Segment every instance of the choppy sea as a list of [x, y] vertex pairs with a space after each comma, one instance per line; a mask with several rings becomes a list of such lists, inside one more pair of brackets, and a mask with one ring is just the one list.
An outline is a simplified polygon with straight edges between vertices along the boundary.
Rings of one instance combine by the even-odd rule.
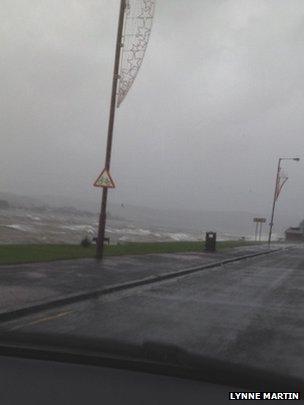
[[[98, 215], [84, 212], [60, 212], [49, 209], [44, 210], [24, 209], [14, 209], [0, 210], [0, 244], [27, 243], [69, 243], [74, 244], [80, 243], [85, 236], [91, 237], [96, 236], [98, 225]], [[107, 222], [106, 234], [110, 239], [111, 244], [130, 242], [151, 242], [174, 241], [192, 241], [203, 240], [206, 230], [198, 231], [164, 225], [147, 224], [147, 222], [140, 223], [127, 219], [110, 217]], [[242, 236], [236, 233], [218, 232], [218, 240], [228, 240], [244, 238], [247, 240], [253, 240], [253, 235]]]

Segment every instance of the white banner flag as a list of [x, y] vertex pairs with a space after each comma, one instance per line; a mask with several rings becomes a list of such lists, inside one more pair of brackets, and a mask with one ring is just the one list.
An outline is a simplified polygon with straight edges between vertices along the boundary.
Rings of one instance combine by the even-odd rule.
[[117, 99], [117, 107], [119, 107], [130, 89], [137, 75], [142, 63], [149, 40], [153, 20], [155, 5], [155, 0], [127, 0], [126, 3], [125, 19], [122, 48], [121, 53], [121, 63], [119, 75], [119, 81]]
[[288, 177], [280, 168], [278, 179], [276, 186], [275, 200], [277, 200], [284, 185], [288, 179]]

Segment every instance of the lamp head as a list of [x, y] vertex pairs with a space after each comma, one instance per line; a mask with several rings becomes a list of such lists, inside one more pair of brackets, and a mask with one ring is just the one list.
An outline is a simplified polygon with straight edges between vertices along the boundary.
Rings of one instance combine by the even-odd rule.
[[300, 160], [300, 158], [293, 158], [293, 160], [299, 162]]

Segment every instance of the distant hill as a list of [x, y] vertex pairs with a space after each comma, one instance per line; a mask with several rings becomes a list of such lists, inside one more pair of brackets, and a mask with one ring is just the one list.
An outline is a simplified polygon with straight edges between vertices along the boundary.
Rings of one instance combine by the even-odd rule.
[[10, 207], [10, 205], [8, 201], [3, 199], [4, 200], [0, 199], [0, 209], [9, 209]]
[[31, 207], [35, 206], [44, 205], [43, 201], [40, 200], [40, 199], [16, 194], [7, 192], [0, 192], [0, 200], [4, 200], [8, 202], [8, 204], [12, 207]]
[[56, 213], [65, 214], [88, 215], [96, 215], [90, 211], [78, 208], [72, 205], [66, 206], [62, 206], [54, 204], [49, 203], [48, 199], [31, 197], [9, 193], [4, 192], [0, 192], [0, 208], [9, 209], [7, 208], [29, 209], [38, 212], [42, 212], [51, 211]]

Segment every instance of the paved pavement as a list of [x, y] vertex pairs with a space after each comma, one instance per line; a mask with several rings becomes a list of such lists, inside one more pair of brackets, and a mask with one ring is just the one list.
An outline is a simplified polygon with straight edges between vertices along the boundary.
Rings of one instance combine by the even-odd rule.
[[0, 342], [16, 342], [39, 347], [51, 346], [59, 350], [70, 351], [96, 356], [108, 355], [177, 367], [211, 381], [269, 390], [293, 388], [296, 392], [304, 388], [304, 248], [299, 247], [289, 250], [211, 269], [194, 274], [153, 284], [114, 293], [91, 300], [55, 309], [0, 324]]
[[22, 308], [60, 299], [77, 294], [81, 294], [100, 289], [113, 287], [123, 283], [132, 282], [180, 270], [203, 265], [222, 260], [266, 250], [265, 246], [251, 246], [232, 249], [216, 253], [188, 253], [166, 254], [156, 254], [115, 257], [107, 257], [101, 262], [91, 259], [70, 260], [44, 263], [0, 266], [0, 313], [13, 311]]

